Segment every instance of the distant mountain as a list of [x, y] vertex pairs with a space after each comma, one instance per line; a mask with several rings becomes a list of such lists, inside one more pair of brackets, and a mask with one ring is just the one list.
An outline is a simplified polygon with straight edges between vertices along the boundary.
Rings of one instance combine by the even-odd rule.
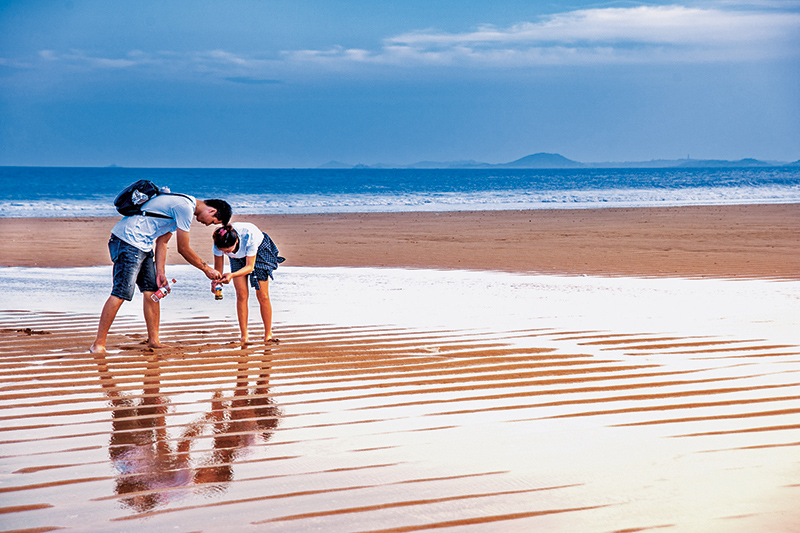
[[736, 161], [720, 160], [703, 160], [689, 159], [667, 160], [636, 161], [616, 162], [602, 162], [586, 163], [585, 166], [589, 168], [731, 168], [754, 167], [765, 167], [782, 166], [786, 163], [778, 162], [767, 162], [749, 158]]
[[350, 165], [336, 161], [330, 161], [316, 168], [323, 169], [348, 169], [353, 167], [353, 165]]
[[492, 165], [496, 168], [541, 168], [545, 169], [552, 168], [580, 168], [586, 166], [583, 164], [564, 157], [559, 154], [541, 153], [530, 155], [506, 164]]
[[354, 165], [349, 165], [335, 161], [327, 163], [317, 168], [402, 169], [562, 169], [585, 168], [734, 168], [792, 166], [800, 166], [800, 160], [793, 163], [769, 162], [748, 158], [735, 161], [721, 160], [705, 160], [687, 159], [616, 162], [601, 162], [583, 163], [569, 159], [559, 154], [543, 153], [536, 153], [507, 163], [493, 164], [472, 160], [468, 160], [444, 162], [422, 161], [408, 165], [391, 165], [382, 163], [369, 165], [362, 164]]
[[448, 161], [443, 162], [429, 161], [422, 161], [407, 165], [392, 165], [381, 163], [367, 165], [363, 164], [352, 165], [344, 167], [331, 165], [340, 163], [333, 161], [317, 168], [342, 168], [375, 169], [387, 169], [391, 168], [400, 169], [480, 169], [503, 168], [539, 168], [543, 169], [566, 168], [581, 168], [586, 166], [585, 164], [570, 160], [558, 154], [542, 153], [536, 153], [508, 163], [494, 164], [472, 160]]
[[493, 165], [473, 160], [463, 160], [459, 161], [442, 162], [422, 161], [409, 165], [405, 168], [429, 169], [434, 168], [488, 168]]
[[677, 166], [684, 167], [762, 167], [774, 166], [773, 164], [766, 162], [750, 158], [746, 158], [737, 161], [715, 160], [688, 160]]
[[354, 165], [348, 165], [334, 161], [322, 165], [316, 168], [340, 168], [363, 169], [455, 169], [478, 168], [490, 168], [496, 166], [491, 164], [470, 160], [463, 160], [461, 161], [448, 161], [444, 162], [430, 161], [421, 161], [407, 165], [399, 165], [383, 163], [365, 164], [361, 163]]

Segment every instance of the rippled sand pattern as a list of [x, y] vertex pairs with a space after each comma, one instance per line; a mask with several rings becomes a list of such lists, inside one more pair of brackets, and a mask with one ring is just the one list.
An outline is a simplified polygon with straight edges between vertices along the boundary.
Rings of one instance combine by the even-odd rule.
[[64, 528], [77, 531], [476, 531], [797, 531], [800, 527], [800, 348], [759, 339], [688, 337], [645, 332], [551, 331], [424, 331], [385, 327], [276, 326], [280, 345], [240, 347], [227, 343], [237, 332], [205, 318], [162, 327], [162, 340], [175, 347], [153, 352], [142, 350], [141, 321], [118, 318], [105, 357], [86, 353], [96, 327], [96, 316], [0, 311], [0, 480], [0, 522], [3, 530], [49, 531]]

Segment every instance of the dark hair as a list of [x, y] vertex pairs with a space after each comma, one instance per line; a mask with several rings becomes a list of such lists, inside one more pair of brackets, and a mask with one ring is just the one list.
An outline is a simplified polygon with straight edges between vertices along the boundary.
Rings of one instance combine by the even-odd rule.
[[207, 199], [203, 201], [209, 206], [217, 210], [215, 217], [224, 225], [228, 225], [230, 221], [232, 214], [232, 209], [230, 205], [224, 200], [218, 199]]
[[228, 248], [235, 245], [239, 237], [237, 231], [230, 225], [225, 225], [216, 229], [213, 234], [214, 245], [219, 249]]

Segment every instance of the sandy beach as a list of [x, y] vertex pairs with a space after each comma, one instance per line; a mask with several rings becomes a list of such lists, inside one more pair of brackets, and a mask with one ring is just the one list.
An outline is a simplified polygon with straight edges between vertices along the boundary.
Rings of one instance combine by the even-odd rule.
[[[146, 350], [139, 302], [114, 324], [106, 356], [88, 355], [103, 297], [79, 312], [62, 301], [26, 303], [26, 295], [5, 299], [0, 314], [0, 529], [7, 531], [110, 531], [136, 529], [195, 531], [582, 531], [797, 531], [800, 478], [796, 468], [800, 437], [800, 335], [793, 338], [800, 279], [800, 204], [591, 210], [244, 216], [270, 234], [288, 260], [274, 282], [277, 346], [236, 346], [231, 295], [227, 315], [176, 292], [164, 302], [163, 350]], [[30, 287], [46, 282], [48, 269], [106, 276], [108, 231], [116, 219], [0, 219], [7, 240], [0, 267], [34, 267]], [[210, 262], [210, 229], [194, 224], [192, 245]], [[434, 324], [432, 316], [461, 314], [479, 319]], [[314, 299], [333, 319], [309, 308]], [[169, 264], [184, 264], [172, 249]], [[420, 314], [414, 326], [401, 315]]]
[[[777, 205], [707, 206], [654, 208], [420, 213], [318, 214], [309, 215], [235, 216], [234, 220], [254, 222], [275, 240], [291, 266], [366, 266], [494, 270], [544, 273], [643, 276], [800, 279], [800, 204]], [[0, 220], [0, 227], [10, 241], [0, 259], [0, 266], [74, 267], [110, 264], [107, 248], [108, 233], [118, 218], [9, 218]], [[192, 246], [211, 263], [210, 236], [213, 229], [193, 224]], [[183, 264], [172, 245], [168, 263]]]

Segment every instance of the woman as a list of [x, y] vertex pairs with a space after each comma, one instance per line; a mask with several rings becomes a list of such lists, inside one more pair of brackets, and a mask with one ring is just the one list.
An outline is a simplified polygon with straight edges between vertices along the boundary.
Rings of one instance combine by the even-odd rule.
[[255, 288], [265, 331], [264, 343], [276, 343], [280, 341], [272, 336], [272, 311], [268, 289], [269, 280], [273, 278], [272, 273], [284, 259], [278, 255], [279, 251], [269, 236], [252, 223], [238, 222], [218, 228], [213, 235], [214, 244], [215, 270], [223, 272], [225, 255], [229, 257], [231, 272], [224, 274], [221, 280], [212, 282], [212, 293], [217, 283], [228, 283], [233, 280], [237, 298], [237, 315], [243, 344], [248, 344], [248, 305], [249, 291], [246, 278], [250, 277], [250, 284]]

